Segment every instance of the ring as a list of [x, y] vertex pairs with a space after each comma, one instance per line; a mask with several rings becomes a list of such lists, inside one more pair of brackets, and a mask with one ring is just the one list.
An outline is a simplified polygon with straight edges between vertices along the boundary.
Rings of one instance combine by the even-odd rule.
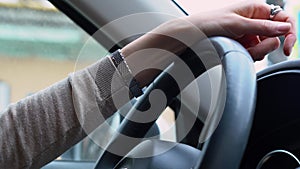
[[270, 7], [271, 7], [270, 12], [270, 20], [274, 20], [273, 19], [276, 15], [277, 14], [281, 11], [283, 10], [279, 5], [275, 5], [271, 4]]

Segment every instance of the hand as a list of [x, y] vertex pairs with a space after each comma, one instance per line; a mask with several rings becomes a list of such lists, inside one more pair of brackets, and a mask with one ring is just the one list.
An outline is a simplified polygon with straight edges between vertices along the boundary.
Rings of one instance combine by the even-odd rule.
[[[161, 51], [168, 51], [170, 53], [179, 53], [185, 50], [187, 46], [191, 46], [195, 43], [207, 37], [216, 36], [225, 36], [239, 41], [250, 53], [254, 60], [262, 60], [266, 54], [278, 48], [280, 44], [278, 37], [284, 35], [285, 37], [283, 50], [285, 55], [289, 56], [296, 41], [296, 28], [295, 20], [285, 12], [281, 11], [271, 20], [269, 19], [270, 15], [271, 6], [265, 3], [251, 2], [244, 1], [244, 2], [212, 12], [200, 13], [172, 20], [165, 23], [159, 26], [153, 30], [127, 45], [121, 51], [133, 74], [142, 86], [149, 84], [158, 73], [157, 71], [146, 71], [140, 73], [144, 68], [151, 67], [165, 67], [171, 63], [173, 58], [168, 57], [165, 52], [165, 56]], [[163, 49], [161, 50], [153, 50], [155, 49]]]
[[269, 20], [270, 14], [270, 5], [264, 3], [252, 2], [244, 2], [216, 11], [205, 13], [201, 13], [187, 17], [187, 19], [198, 27], [208, 36], [216, 36], [218, 35], [225, 36], [238, 40], [249, 52], [255, 61], [263, 59], [266, 54], [278, 48], [280, 44], [278, 37], [284, 35], [285, 37], [283, 50], [285, 55], [289, 56], [296, 41], [296, 27], [295, 20], [284, 11], [279, 12], [272, 20]]

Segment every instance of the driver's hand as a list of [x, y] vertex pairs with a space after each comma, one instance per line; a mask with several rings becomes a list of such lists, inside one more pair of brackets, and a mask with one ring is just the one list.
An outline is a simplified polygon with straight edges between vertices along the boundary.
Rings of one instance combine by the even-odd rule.
[[155, 71], [146, 71], [139, 73], [146, 67], [158, 67], [162, 70], [173, 61], [174, 58], [169, 57], [168, 53], [179, 53], [184, 51], [188, 47], [208, 37], [217, 36], [225, 36], [239, 41], [250, 53], [254, 60], [259, 60], [263, 59], [265, 55], [279, 47], [280, 43], [278, 36], [285, 36], [284, 45], [284, 54], [288, 56], [291, 52], [296, 40], [296, 35], [295, 20], [285, 12], [281, 11], [270, 21], [270, 16], [271, 6], [265, 3], [259, 2], [249, 2], [245, 1], [241, 3], [214, 11], [195, 14], [171, 20], [161, 25], [134, 41], [124, 47], [121, 51], [127, 63], [133, 74], [142, 86], [148, 85], [158, 73]]
[[259, 2], [245, 2], [247, 1], [225, 8], [215, 11], [188, 16], [187, 19], [198, 27], [209, 37], [218, 35], [225, 36], [238, 40], [250, 53], [254, 60], [262, 60], [266, 54], [278, 48], [280, 43], [278, 36], [285, 36], [283, 51], [285, 55], [289, 56], [296, 41], [296, 25], [294, 19], [284, 11], [281, 11], [270, 21], [270, 14], [271, 6], [265, 3]]

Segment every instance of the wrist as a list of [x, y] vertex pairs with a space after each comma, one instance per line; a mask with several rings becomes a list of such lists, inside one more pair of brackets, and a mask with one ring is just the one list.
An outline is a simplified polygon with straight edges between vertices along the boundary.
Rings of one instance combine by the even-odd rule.
[[117, 70], [123, 79], [126, 85], [127, 85], [132, 96], [137, 97], [138, 97], [143, 94], [139, 83], [133, 76], [130, 69], [127, 64], [123, 56], [122, 55], [121, 50], [117, 50], [110, 55], [110, 58]]

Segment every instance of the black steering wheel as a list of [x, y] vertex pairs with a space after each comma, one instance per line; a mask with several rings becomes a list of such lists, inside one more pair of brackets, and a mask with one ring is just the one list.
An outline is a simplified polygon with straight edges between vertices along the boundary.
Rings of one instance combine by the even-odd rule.
[[[236, 41], [222, 37], [213, 37], [207, 41], [203, 41], [196, 45], [197, 49], [201, 49], [205, 53], [205, 57], [210, 58], [211, 52], [205, 52], [204, 46], [209, 43], [213, 45], [214, 49], [221, 61], [221, 63], [216, 59], [207, 59], [210, 60], [205, 66], [198, 57], [192, 51], [188, 50], [184, 53], [182, 58], [192, 71], [196, 78], [208, 69], [220, 64], [223, 65], [226, 82], [226, 97], [224, 111], [219, 113], [223, 113], [216, 129], [208, 140], [204, 144], [200, 153], [193, 153], [189, 155], [197, 161], [193, 164], [188, 166], [189, 168], [208, 169], [218, 169], [223, 168], [238, 169], [244, 152], [246, 147], [252, 123], [254, 113], [256, 98], [256, 76], [253, 64], [253, 60], [246, 50]], [[123, 135], [133, 138], [143, 138], [147, 132], [155, 122], [164, 108], [168, 106], [172, 101], [182, 90], [174, 79], [170, 75], [181, 65], [174, 63], [161, 73], [147, 89], [145, 93], [133, 106], [122, 122], [118, 130], [119, 134], [115, 135], [106, 149], [99, 159], [96, 164], [95, 169], [102, 169], [125, 168], [119, 164], [128, 161], [128, 158], [124, 158], [124, 155], [118, 155], [110, 152], [113, 149], [117, 149], [125, 155], [144, 140], [138, 139], [124, 139]], [[166, 103], [165, 107], [156, 110], [149, 121], [142, 123], [136, 122], [130, 119], [139, 118], [141, 111], [148, 110], [151, 106], [149, 99], [152, 91], [157, 89], [163, 91], [166, 98]], [[140, 163], [131, 161], [128, 168], [141, 168]], [[178, 169], [174, 165], [172, 161], [165, 161], [167, 168]], [[181, 158], [177, 151], [165, 154], [166, 159], [177, 161], [169, 157], [169, 154], [176, 153], [176, 158]], [[194, 79], [188, 78], [182, 78], [182, 84], [187, 85]], [[154, 164], [150, 167], [144, 162], [142, 168], [152, 168]], [[164, 146], [166, 143], [157, 143], [152, 146]], [[186, 148], [181, 146], [179, 148], [175, 146], [176, 150]], [[143, 146], [140, 146], [139, 150], [143, 150]], [[164, 168], [161, 165], [156, 168]], [[188, 148], [186, 152], [191, 150]]]

